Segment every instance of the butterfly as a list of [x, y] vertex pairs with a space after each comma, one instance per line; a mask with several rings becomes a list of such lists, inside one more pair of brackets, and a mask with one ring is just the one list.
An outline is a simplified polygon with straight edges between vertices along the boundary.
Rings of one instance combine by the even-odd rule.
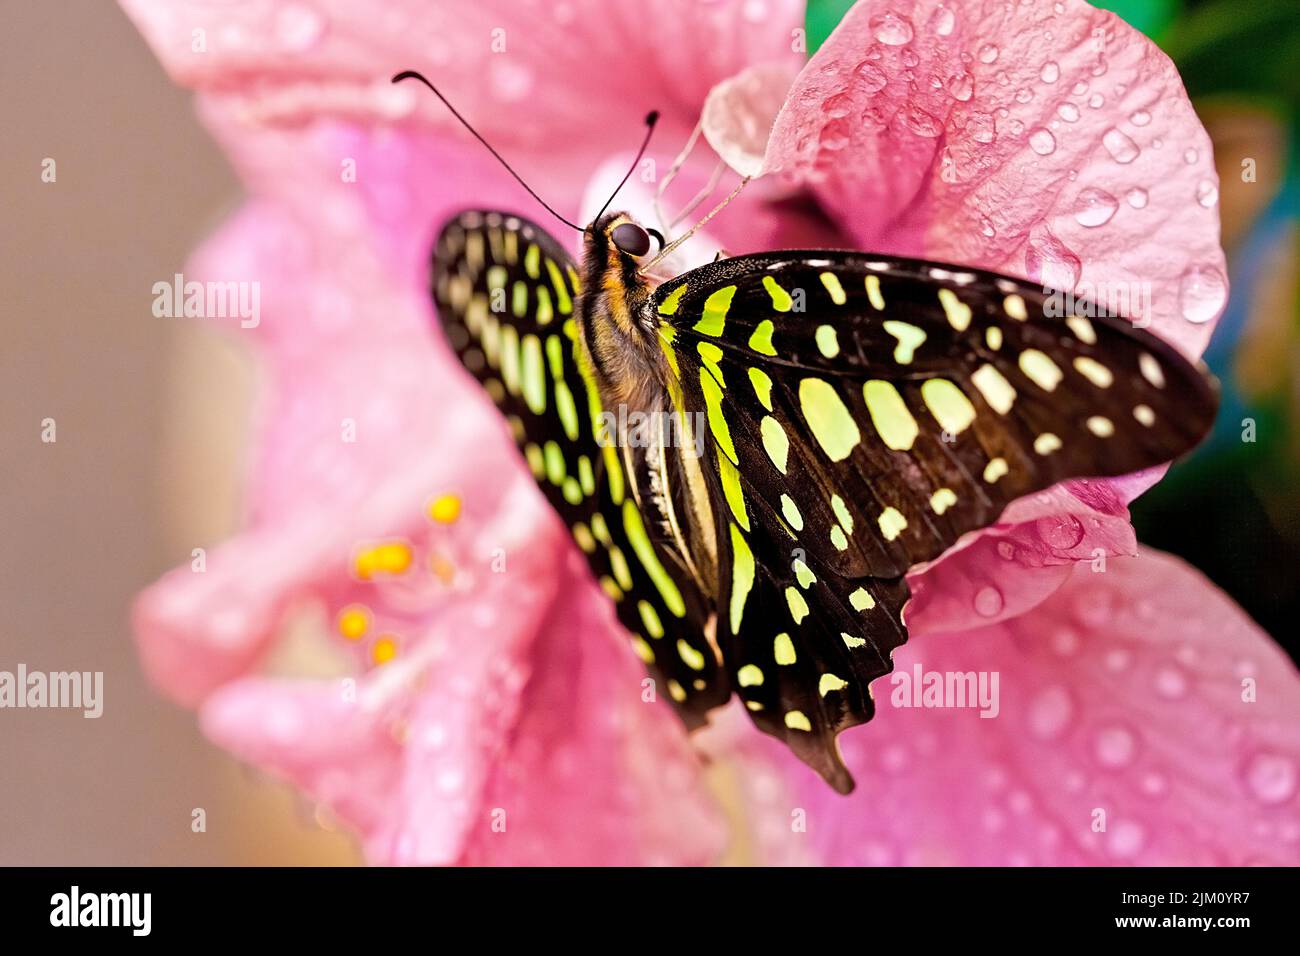
[[1125, 320], [1014, 278], [949, 264], [834, 250], [781, 250], [725, 258], [654, 285], [643, 272], [653, 233], [625, 212], [603, 212], [583, 231], [580, 263], [540, 225], [514, 213], [471, 209], [444, 224], [432, 252], [432, 295], [448, 341], [464, 366], [505, 414], [530, 469], [610, 598], [636, 652], [690, 729], [737, 694], [758, 729], [778, 738], [841, 794], [854, 788], [835, 741], [841, 732], [874, 716], [871, 682], [891, 671], [891, 653], [907, 640], [908, 569], [937, 558], [962, 537], [994, 522], [1011, 501], [1069, 478], [1119, 476], [1168, 461], [1192, 449], [1212, 425], [1217, 400], [1213, 380], [1166, 343]]

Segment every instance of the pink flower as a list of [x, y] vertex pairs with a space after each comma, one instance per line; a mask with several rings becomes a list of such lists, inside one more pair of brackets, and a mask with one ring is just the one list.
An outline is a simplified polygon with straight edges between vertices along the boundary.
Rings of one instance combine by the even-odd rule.
[[[135, 617], [144, 664], [163, 690], [198, 709], [205, 733], [240, 757], [291, 779], [361, 833], [369, 860], [384, 863], [704, 863], [717, 859], [728, 837], [689, 741], [665, 706], [642, 703], [641, 671], [600, 592], [514, 452], [504, 424], [430, 329], [426, 257], [439, 222], [466, 203], [535, 212], [534, 203], [416, 88], [387, 83], [397, 69], [422, 69], [564, 215], [629, 159], [647, 109], [664, 111], [653, 154], [662, 170], [704, 111], [708, 137], [729, 160], [781, 173], [750, 188], [709, 229], [730, 250], [842, 243], [975, 265], [1060, 283], [1150, 282], [1149, 318], [1158, 332], [1196, 355], [1223, 303], [1216, 211], [1196, 200], [1213, 178], [1209, 145], [1169, 61], [1121, 21], [1081, 4], [1032, 4], [984, 17], [969, 3], [860, 3], [781, 98], [770, 90], [800, 69], [800, 3], [655, 4], [564, 2], [524, 19], [509, 3], [231, 5], [123, 0], [173, 77], [199, 90], [202, 116], [240, 171], [251, 200], [189, 263], [186, 277], [259, 281], [262, 323], [243, 331], [263, 370], [243, 532], [209, 555], [204, 573], [178, 568], [141, 595]], [[1123, 505], [1156, 476], [1113, 482], [1078, 482], [1015, 504], [998, 525], [913, 577], [912, 635], [898, 669], [1001, 670], [1002, 718], [881, 707], [875, 722], [842, 738], [860, 790], [846, 801], [729, 713], [705, 742], [744, 797], [754, 859], [791, 862], [1193, 862], [1296, 855], [1296, 675], [1256, 629], [1196, 575], [1159, 556], [1112, 560], [1101, 575], [1078, 563], [1136, 551]], [[256, 674], [290, 609], [319, 605], [345, 658], [335, 679], [290, 679]], [[707, 179], [712, 163], [695, 155], [683, 171], [684, 196]], [[770, 141], [755, 135], [752, 118], [783, 102]], [[776, 197], [813, 194], [835, 225]], [[1238, 700], [1245, 677], [1257, 681], [1258, 703]], [[791, 828], [792, 807], [807, 813], [807, 833]], [[1107, 811], [1107, 831], [1093, 834], [1095, 808]], [[1187, 628], [1190, 611], [1206, 615], [1202, 632]], [[619, 202], [639, 210], [635, 188]]]

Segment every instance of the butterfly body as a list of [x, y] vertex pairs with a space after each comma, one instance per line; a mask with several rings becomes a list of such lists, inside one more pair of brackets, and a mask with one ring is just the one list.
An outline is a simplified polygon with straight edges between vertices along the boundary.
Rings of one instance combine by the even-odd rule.
[[844, 251], [780, 251], [727, 258], [653, 286], [641, 273], [645, 231], [625, 214], [604, 215], [584, 231], [581, 266], [540, 227], [517, 216], [473, 210], [447, 223], [434, 253], [434, 298], [448, 338], [462, 361], [506, 414], [532, 471], [614, 604], [635, 649], [690, 727], [736, 693], [760, 729], [779, 738], [841, 793], [853, 787], [835, 744], [838, 733], [874, 714], [870, 683], [891, 670], [891, 652], [906, 640], [907, 570], [938, 557], [963, 535], [993, 523], [1011, 500], [1072, 477], [1119, 475], [1164, 462], [1190, 449], [1209, 429], [1216, 401], [1209, 379], [1162, 341], [1113, 316], [1055, 312], [1050, 292], [1015, 279], [960, 267]]

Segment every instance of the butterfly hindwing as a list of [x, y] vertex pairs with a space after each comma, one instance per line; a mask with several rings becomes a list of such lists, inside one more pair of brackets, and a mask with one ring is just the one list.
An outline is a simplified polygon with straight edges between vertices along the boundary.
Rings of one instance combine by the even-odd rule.
[[662, 284], [652, 302], [678, 378], [684, 411], [707, 417], [711, 436], [709, 480], [718, 520], [720, 561], [719, 638], [737, 687], [760, 727], [783, 738], [836, 786], [845, 783], [832, 742], [837, 731], [872, 716], [866, 683], [889, 670], [888, 653], [907, 637], [898, 615], [907, 593], [902, 576], [911, 566], [935, 558], [968, 532], [992, 523], [1013, 499], [1071, 477], [1120, 475], [1159, 464], [1187, 451], [1210, 427], [1216, 398], [1207, 378], [1165, 343], [1118, 318], [1093, 314], [1085, 302], [1061, 316], [1044, 290], [1005, 277], [912, 261], [833, 252], [779, 252], [726, 259]]
[[602, 437], [599, 400], [577, 338], [573, 316], [580, 294], [578, 275], [566, 250], [541, 227], [520, 217], [491, 211], [466, 211], [445, 224], [434, 248], [433, 295], [447, 338], [464, 366], [476, 377], [507, 418], [516, 439], [543, 492], [572, 533], [603, 589], [615, 602], [620, 622], [631, 632], [634, 651], [648, 665], [689, 726], [701, 724], [708, 710], [725, 702], [731, 693], [727, 676], [707, 638], [713, 602], [702, 593], [642, 499], [650, 493], [646, 449], [621, 449]]

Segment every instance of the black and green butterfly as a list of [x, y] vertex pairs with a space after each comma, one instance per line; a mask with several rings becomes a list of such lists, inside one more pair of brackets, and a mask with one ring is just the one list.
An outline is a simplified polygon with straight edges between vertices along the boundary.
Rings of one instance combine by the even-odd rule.
[[640, 271], [650, 250], [649, 232], [624, 212], [602, 215], [583, 231], [583, 260], [576, 265], [559, 242], [532, 221], [504, 212], [469, 211], [443, 226], [433, 256], [433, 295], [451, 346], [508, 417], [531, 470], [613, 600], [636, 650], [692, 729], [736, 692], [760, 729], [781, 739], [841, 793], [854, 786], [835, 745], [838, 733], [873, 716], [870, 682], [891, 671], [891, 652], [908, 637], [902, 618], [909, 567], [938, 557], [964, 534], [993, 523], [1012, 500], [1070, 477], [1121, 475], [1167, 461], [1191, 449], [1211, 426], [1217, 400], [1211, 379], [1157, 337], [1077, 303], [1073, 314], [1055, 317], [1044, 291], [1019, 280], [961, 267], [842, 251], [779, 251], [726, 258], [653, 287]]

